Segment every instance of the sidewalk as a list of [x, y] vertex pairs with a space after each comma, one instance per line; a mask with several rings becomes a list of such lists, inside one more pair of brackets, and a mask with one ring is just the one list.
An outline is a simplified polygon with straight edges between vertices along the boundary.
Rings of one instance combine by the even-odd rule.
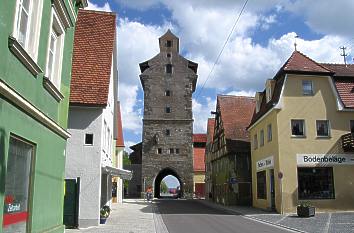
[[291, 214], [283, 215], [273, 212], [269, 212], [258, 209], [252, 207], [234, 206], [225, 206], [218, 204], [205, 200], [200, 200], [200, 202], [211, 207], [226, 210], [234, 214], [242, 215], [246, 218], [265, 223], [277, 226], [293, 231], [297, 232], [310, 233], [354, 233], [354, 212], [347, 212], [325, 213], [316, 213], [315, 217], [307, 218], [300, 218], [295, 214]]
[[[112, 209], [111, 214], [106, 223], [96, 227], [91, 227], [83, 229], [66, 229], [65, 233], [79, 233], [83, 232], [88, 233], [149, 233], [162, 232], [163, 227], [159, 221], [161, 217], [156, 213], [154, 213], [155, 209], [154, 204], [148, 203], [141, 199], [127, 199], [121, 204], [112, 204]], [[158, 231], [155, 229], [158, 228]]]

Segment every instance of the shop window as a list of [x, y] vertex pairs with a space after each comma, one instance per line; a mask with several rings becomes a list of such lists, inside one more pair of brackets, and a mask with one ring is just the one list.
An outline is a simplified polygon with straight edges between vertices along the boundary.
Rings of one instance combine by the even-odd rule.
[[258, 142], [257, 133], [256, 135], [255, 133], [253, 142], [254, 146], [253, 144], [254, 149], [257, 149], [258, 147]]
[[321, 168], [298, 168], [298, 196], [299, 200], [308, 199], [335, 199], [334, 189], [333, 168], [331, 167], [323, 167]]
[[264, 146], [264, 131], [263, 128], [260, 132], [260, 146]]
[[353, 135], [354, 133], [354, 120], [350, 120], [350, 130]]
[[270, 124], [268, 125], [267, 126], [267, 140], [268, 142], [272, 141], [272, 125]]
[[308, 80], [303, 80], [302, 83], [303, 95], [313, 95], [313, 85], [312, 81]]
[[29, 211], [28, 207], [29, 203], [30, 183], [32, 162], [33, 158], [34, 146], [24, 142], [16, 138], [12, 137], [10, 139], [6, 177], [5, 184], [5, 194], [3, 216], [3, 233], [18, 232], [27, 232], [27, 222]]
[[267, 199], [266, 194], [267, 193], [266, 186], [266, 171], [259, 171], [261, 172], [257, 172], [257, 198], [260, 199]]
[[85, 145], [93, 145], [93, 134], [85, 134]]
[[327, 120], [317, 120], [316, 122], [317, 136], [320, 137], [329, 137], [330, 135], [329, 125], [329, 121]]
[[304, 124], [304, 120], [291, 120], [292, 136], [305, 136]]

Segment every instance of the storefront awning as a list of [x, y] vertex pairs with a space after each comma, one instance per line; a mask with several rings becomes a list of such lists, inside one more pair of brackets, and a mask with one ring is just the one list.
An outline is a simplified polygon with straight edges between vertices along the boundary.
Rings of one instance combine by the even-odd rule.
[[121, 178], [122, 179], [127, 180], [131, 180], [132, 176], [132, 172], [131, 171], [118, 168], [111, 167], [109, 166], [104, 166], [106, 167], [102, 167], [102, 171], [107, 173], [111, 175], [112, 176], [116, 176]]

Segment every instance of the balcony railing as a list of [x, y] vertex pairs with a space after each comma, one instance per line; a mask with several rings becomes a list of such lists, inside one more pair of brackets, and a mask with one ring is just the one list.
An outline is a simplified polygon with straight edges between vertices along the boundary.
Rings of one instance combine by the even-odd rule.
[[348, 133], [341, 136], [342, 146], [342, 147], [345, 153], [346, 152], [354, 152], [354, 138], [352, 133]]

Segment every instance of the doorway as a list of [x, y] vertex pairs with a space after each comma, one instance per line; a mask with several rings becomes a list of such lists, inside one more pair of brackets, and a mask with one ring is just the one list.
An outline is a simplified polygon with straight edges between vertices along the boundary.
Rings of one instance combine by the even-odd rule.
[[270, 172], [270, 186], [271, 202], [271, 210], [275, 210], [275, 190], [274, 175], [274, 169], [271, 169]]

